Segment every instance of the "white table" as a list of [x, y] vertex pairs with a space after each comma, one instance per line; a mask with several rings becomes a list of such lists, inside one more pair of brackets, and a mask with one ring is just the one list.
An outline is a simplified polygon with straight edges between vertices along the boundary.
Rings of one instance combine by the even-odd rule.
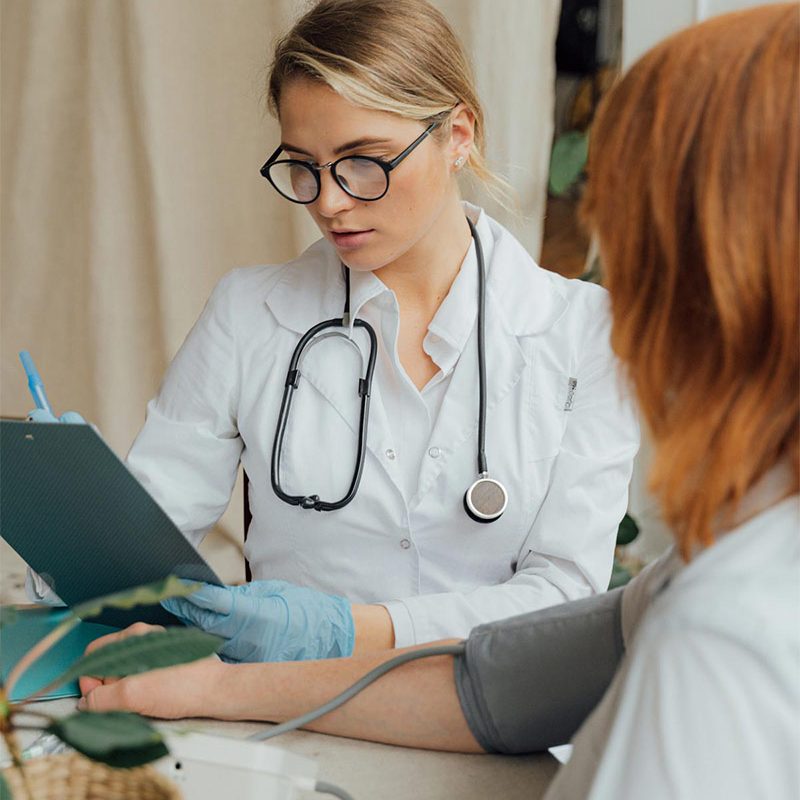
[[[435, 752], [391, 746], [297, 730], [266, 742], [315, 760], [319, 765], [319, 778], [345, 788], [356, 800], [485, 800], [490, 797], [505, 800], [536, 800], [542, 797], [558, 766], [558, 762], [549, 753], [525, 756], [471, 755]], [[174, 722], [157, 722], [160, 729], [189, 729], [239, 738], [244, 738], [268, 726], [261, 723], [236, 723], [211, 720], [189, 720]], [[64, 716], [74, 711], [75, 699], [63, 699], [34, 704], [37, 710], [56, 716]], [[320, 798], [324, 796], [308, 792], [308, 798]], [[23, 747], [31, 741], [31, 736], [25, 735]]]

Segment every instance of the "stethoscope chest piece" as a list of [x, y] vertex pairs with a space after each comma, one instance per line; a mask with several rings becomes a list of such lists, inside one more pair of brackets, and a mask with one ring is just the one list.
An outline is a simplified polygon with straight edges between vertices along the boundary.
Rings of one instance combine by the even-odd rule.
[[477, 522], [488, 523], [497, 520], [505, 511], [508, 501], [508, 494], [503, 484], [482, 474], [468, 489], [464, 497], [464, 506], [468, 515]]

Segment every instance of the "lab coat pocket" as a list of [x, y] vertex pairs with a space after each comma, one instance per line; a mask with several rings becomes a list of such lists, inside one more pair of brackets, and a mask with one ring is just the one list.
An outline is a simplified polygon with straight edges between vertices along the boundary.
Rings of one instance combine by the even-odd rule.
[[547, 368], [533, 369], [530, 390], [530, 418], [532, 430], [532, 443], [530, 460], [535, 461], [552, 458], [558, 454], [566, 428], [568, 416], [574, 395], [574, 379], [565, 373]]

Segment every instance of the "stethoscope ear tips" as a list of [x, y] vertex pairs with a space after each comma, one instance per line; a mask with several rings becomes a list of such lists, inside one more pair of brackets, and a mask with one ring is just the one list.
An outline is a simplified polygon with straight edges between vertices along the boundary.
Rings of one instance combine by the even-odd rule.
[[464, 497], [464, 507], [466, 512], [473, 520], [483, 523], [488, 523], [497, 520], [505, 511], [508, 501], [508, 495], [504, 486], [498, 481], [482, 475], [469, 487]]

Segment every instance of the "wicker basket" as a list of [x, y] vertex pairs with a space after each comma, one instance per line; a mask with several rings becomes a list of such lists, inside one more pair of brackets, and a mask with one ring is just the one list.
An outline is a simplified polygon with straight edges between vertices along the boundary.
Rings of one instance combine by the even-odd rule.
[[149, 766], [127, 769], [113, 769], [103, 764], [92, 761], [76, 753], [71, 753], [32, 759], [25, 762], [24, 768], [26, 781], [30, 794], [26, 793], [17, 767], [3, 769], [3, 775], [11, 789], [13, 800], [181, 800], [182, 796], [177, 787], [165, 777]]

